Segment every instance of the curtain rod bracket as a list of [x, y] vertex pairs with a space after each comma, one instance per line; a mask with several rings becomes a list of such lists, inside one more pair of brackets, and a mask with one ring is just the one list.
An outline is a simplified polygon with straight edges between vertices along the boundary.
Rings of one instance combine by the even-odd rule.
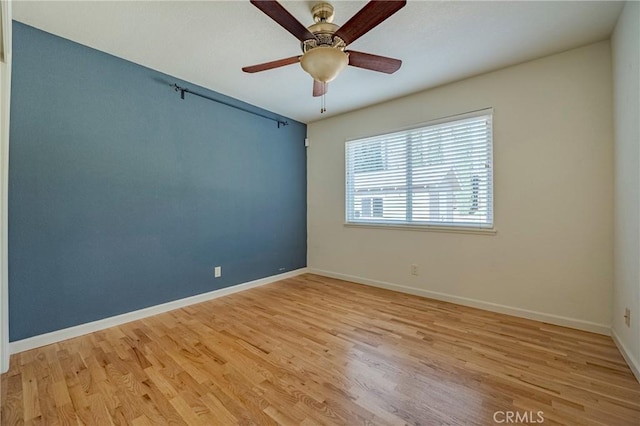
[[222, 100], [217, 99], [192, 91], [187, 88], [181, 87], [174, 83], [172, 86], [176, 92], [180, 92], [181, 99], [185, 99], [185, 93], [189, 93], [196, 96], [218, 103], [252, 114], [277, 122], [277, 127], [280, 128], [289, 125], [288, 121], [276, 118], [257, 112], [233, 104]]

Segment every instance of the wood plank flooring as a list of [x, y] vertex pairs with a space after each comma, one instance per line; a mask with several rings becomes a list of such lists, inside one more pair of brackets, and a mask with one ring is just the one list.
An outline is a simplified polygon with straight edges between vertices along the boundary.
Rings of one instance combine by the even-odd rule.
[[531, 424], [539, 423], [542, 415], [545, 424], [584, 425], [640, 425], [640, 386], [608, 337], [313, 275], [305, 275], [11, 356], [10, 371], [2, 376], [2, 425], [33, 424], [137, 425], [320, 425], [474, 425], [507, 424], [509, 419]]

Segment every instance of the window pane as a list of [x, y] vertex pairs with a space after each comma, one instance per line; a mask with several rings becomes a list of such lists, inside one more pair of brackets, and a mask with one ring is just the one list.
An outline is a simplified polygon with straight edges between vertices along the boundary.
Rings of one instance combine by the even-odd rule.
[[465, 115], [418, 128], [347, 142], [346, 153], [347, 175], [347, 222], [401, 223], [423, 225], [492, 227], [493, 200], [492, 195], [492, 112], [486, 110], [479, 113]]

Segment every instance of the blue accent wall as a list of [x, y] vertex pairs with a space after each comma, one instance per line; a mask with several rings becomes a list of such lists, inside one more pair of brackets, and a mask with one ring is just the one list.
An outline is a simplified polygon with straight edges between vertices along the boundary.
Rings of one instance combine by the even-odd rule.
[[[287, 118], [290, 125], [279, 129], [275, 122], [188, 94], [183, 101], [169, 85], [174, 82], [199, 92], [273, 116], [277, 115], [14, 21], [9, 183], [9, 286], [10, 340], [17, 340], [300, 268], [306, 266], [306, 125]], [[214, 279], [213, 267], [222, 266], [223, 277]]]

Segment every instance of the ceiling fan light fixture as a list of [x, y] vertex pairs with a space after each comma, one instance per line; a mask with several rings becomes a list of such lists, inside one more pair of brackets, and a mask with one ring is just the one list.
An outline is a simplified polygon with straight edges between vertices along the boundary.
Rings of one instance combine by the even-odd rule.
[[327, 83], [335, 79], [338, 75], [348, 64], [348, 54], [336, 48], [329, 46], [319, 46], [306, 52], [299, 61], [304, 70], [311, 75], [313, 79], [320, 82]]

